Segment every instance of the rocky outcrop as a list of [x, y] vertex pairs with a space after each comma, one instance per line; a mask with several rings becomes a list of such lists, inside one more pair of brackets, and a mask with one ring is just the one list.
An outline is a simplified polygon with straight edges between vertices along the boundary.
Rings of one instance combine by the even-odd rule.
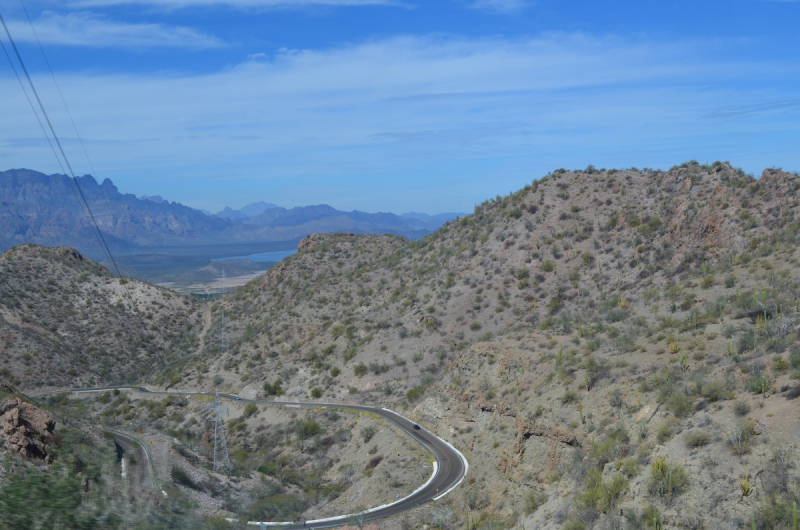
[[8, 400], [0, 404], [0, 412], [3, 422], [3, 434], [5, 438], [5, 447], [23, 457], [41, 459], [49, 462], [47, 447], [53, 440], [53, 431], [55, 427], [55, 421], [44, 411], [17, 398], [13, 400]]

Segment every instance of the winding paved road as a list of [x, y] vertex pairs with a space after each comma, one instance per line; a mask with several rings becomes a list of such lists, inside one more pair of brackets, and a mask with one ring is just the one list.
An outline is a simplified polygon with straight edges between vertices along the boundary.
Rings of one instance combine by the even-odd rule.
[[[276, 527], [289, 530], [309, 528], [327, 528], [354, 522], [360, 522], [389, 516], [442, 497], [454, 489], [466, 476], [469, 467], [466, 458], [450, 444], [423, 428], [415, 430], [413, 422], [389, 409], [368, 406], [310, 402], [264, 401], [244, 399], [232, 394], [220, 393], [220, 398], [246, 403], [298, 407], [327, 407], [369, 412], [377, 415], [394, 424], [426, 448], [436, 459], [433, 474], [427, 482], [410, 495], [391, 504], [372, 508], [360, 514], [351, 514], [320, 520], [307, 521], [299, 524], [293, 523], [251, 522], [247, 524], [265, 527]], [[142, 386], [110, 386], [106, 387], [84, 388], [44, 393], [39, 395], [49, 394], [105, 391], [117, 389], [128, 389], [144, 393], [167, 395], [191, 395], [214, 396], [215, 394], [207, 392], [186, 392], [152, 391]], [[120, 444], [120, 433], [115, 433]]]

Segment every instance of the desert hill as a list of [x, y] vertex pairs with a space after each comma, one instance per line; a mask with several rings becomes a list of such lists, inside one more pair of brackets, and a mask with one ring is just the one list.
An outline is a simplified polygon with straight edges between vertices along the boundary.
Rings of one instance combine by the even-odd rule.
[[[189, 390], [218, 388], [251, 397], [285, 394], [291, 399], [366, 402], [397, 408], [453, 442], [470, 459], [470, 477], [442, 506], [421, 508], [402, 517], [413, 527], [430, 523], [462, 528], [468, 514], [473, 528], [505, 528], [522, 522], [526, 528], [750, 528], [791, 528], [800, 435], [796, 402], [800, 372], [797, 320], [799, 178], [772, 168], [756, 179], [724, 162], [706, 166], [691, 161], [669, 170], [558, 170], [507, 196], [498, 196], [418, 241], [387, 235], [317, 234], [301, 240], [298, 253], [239, 290], [207, 304], [186, 306], [179, 296], [130, 280], [142, 297], [137, 310], [150, 309], [151, 354], [172, 355], [169, 369], [147, 361], [147, 347], [132, 348], [134, 313], [106, 314], [88, 311], [81, 328], [91, 332], [110, 316], [131, 339], [103, 346], [125, 352], [128, 371], [105, 375], [154, 381]], [[15, 290], [3, 290], [3, 328], [46, 349], [69, 319], [48, 307], [70, 300], [69, 311], [92, 290], [76, 281], [47, 286], [47, 279], [61, 272], [58, 251], [31, 246], [2, 255]], [[125, 303], [117, 280], [97, 273], [89, 282], [110, 304]], [[37, 382], [15, 345], [13, 376], [28, 388]], [[182, 413], [166, 418], [163, 427], [181, 430]], [[227, 322], [228, 349], [221, 347], [220, 328], [223, 311]], [[80, 339], [87, 347], [108, 337], [86, 333]], [[261, 454], [242, 438], [243, 457]], [[86, 371], [58, 383], [86, 382]], [[24, 311], [34, 323], [27, 328], [14, 311]], [[70, 267], [68, 275], [75, 275], [90, 264]], [[39, 298], [18, 295], [30, 286]]]

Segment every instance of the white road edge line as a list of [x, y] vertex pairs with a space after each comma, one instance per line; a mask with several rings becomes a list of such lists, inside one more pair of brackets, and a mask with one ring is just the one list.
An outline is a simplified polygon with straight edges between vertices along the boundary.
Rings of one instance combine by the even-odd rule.
[[[338, 516], [331, 518], [308, 521], [305, 523], [319, 523], [351, 518], [361, 514], [367, 514], [385, 508], [409, 498], [427, 486], [435, 477], [438, 471], [438, 463], [434, 459], [433, 466], [433, 471], [427, 482], [410, 494], [402, 499], [398, 499], [391, 503], [369, 509], [358, 513]], [[445, 496], [461, 484], [468, 474], [469, 466], [468, 462], [464, 455], [450, 443], [432, 433], [431, 434], [446, 444], [454, 451], [458, 454], [464, 465], [464, 473], [458, 482], [439, 495], [431, 500], [438, 500]], [[278, 526], [296, 524], [289, 522], [272, 522], [248, 521], [246, 525]], [[382, 407], [382, 409], [398, 416], [408, 421], [412, 421], [400, 414], [388, 408]], [[131, 386], [131, 390], [141, 389], [149, 391], [145, 386]], [[300, 404], [295, 404], [285, 403], [281, 406], [296, 407], [303, 406]], [[423, 444], [435, 458], [435, 453], [420, 440], [416, 440]], [[226, 518], [230, 522], [235, 522], [239, 519]], [[142, 444], [149, 460], [147, 447]], [[198, 393], [186, 393], [185, 394], [196, 394]]]

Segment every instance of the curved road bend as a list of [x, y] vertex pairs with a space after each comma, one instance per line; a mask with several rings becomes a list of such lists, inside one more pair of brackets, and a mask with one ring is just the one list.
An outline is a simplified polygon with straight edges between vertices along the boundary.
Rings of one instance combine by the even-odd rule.
[[142, 489], [153, 489], [153, 482], [150, 473], [149, 457], [144, 447], [134, 438], [123, 433], [115, 431], [111, 431], [114, 436], [118, 451], [124, 459], [128, 455], [133, 455], [135, 464], [131, 464], [129, 459], [126, 460], [126, 475], [133, 490]]
[[[451, 445], [432, 433], [424, 429], [416, 430], [412, 421], [388, 409], [357, 405], [346, 405], [330, 403], [311, 403], [280, 401], [264, 401], [244, 399], [232, 394], [220, 393], [220, 398], [247, 403], [299, 407], [321, 407], [340, 408], [373, 413], [394, 424], [426, 448], [436, 459], [435, 473], [425, 485], [410, 495], [391, 504], [371, 509], [357, 517], [363, 521], [376, 519], [396, 514], [445, 495], [455, 488], [465, 477], [468, 470], [468, 463], [461, 453]], [[276, 527], [287, 530], [334, 527], [353, 522], [355, 516], [351, 514], [342, 516], [296, 524], [292, 523], [262, 523], [267, 527]], [[184, 392], [152, 391], [140, 386], [109, 386], [66, 390], [58, 392], [49, 392], [45, 394], [102, 391], [118, 389], [129, 389], [144, 393], [166, 395], [193, 395], [212, 396], [216, 394], [207, 392]], [[249, 525], [260, 525], [257, 521]]]

